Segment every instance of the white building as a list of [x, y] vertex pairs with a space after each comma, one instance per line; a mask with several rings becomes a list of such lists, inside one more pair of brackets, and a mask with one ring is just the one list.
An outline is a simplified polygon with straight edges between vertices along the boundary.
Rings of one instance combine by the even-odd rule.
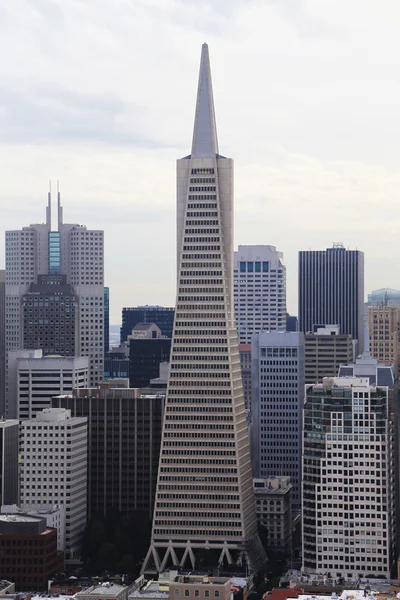
[[246, 343], [250, 344], [252, 335], [260, 331], [284, 331], [286, 327], [286, 268], [283, 262], [283, 253], [277, 251], [274, 246], [264, 245], [238, 246], [238, 251], [234, 252], [234, 298], [236, 323], [238, 331], [239, 343]]
[[253, 335], [252, 342], [252, 404], [250, 432], [251, 436], [253, 471], [254, 477], [264, 479], [270, 477], [289, 476], [293, 485], [292, 506], [295, 511], [300, 510], [302, 413], [304, 398], [304, 381], [305, 375], [304, 352], [304, 334], [299, 332], [277, 332], [263, 333]]
[[86, 417], [72, 417], [69, 410], [48, 408], [37, 414], [36, 418], [23, 421], [21, 425], [21, 451], [22, 455], [21, 476], [21, 504], [41, 508], [41, 507], [55, 504], [64, 505], [66, 526], [65, 537], [66, 560], [72, 560], [80, 557], [82, 536], [87, 520], [87, 442], [88, 434]]
[[[38, 284], [38, 275], [66, 275], [67, 284], [72, 286], [79, 304], [77, 349], [76, 355], [89, 357], [89, 385], [97, 385], [103, 378], [104, 336], [104, 250], [103, 231], [89, 230], [84, 226], [63, 223], [62, 210], [58, 193], [58, 224], [57, 231], [52, 231], [51, 222], [51, 194], [49, 193], [46, 215], [46, 223], [31, 225], [20, 230], [6, 231], [6, 282], [5, 286], [6, 322], [6, 352], [24, 349], [22, 323], [22, 297], [29, 292], [32, 284]], [[16, 417], [16, 407], [11, 405], [6, 387], [6, 410], [9, 417]]]
[[368, 377], [335, 377], [307, 387], [304, 410], [303, 445], [302, 525], [303, 537], [303, 572], [320, 574], [333, 573], [335, 577], [353, 578], [370, 577], [389, 577], [395, 556], [395, 486], [394, 425], [389, 402], [388, 387], [378, 387], [370, 385]]
[[73, 389], [88, 387], [89, 376], [88, 357], [83, 357], [41, 356], [42, 350], [37, 350], [34, 357], [18, 357], [19, 352], [13, 352], [16, 357], [17, 367], [16, 394], [19, 420], [34, 418], [42, 409], [51, 408], [51, 399], [56, 395], [71, 394]]
[[46, 519], [47, 527], [56, 528], [58, 537], [57, 546], [58, 550], [65, 552], [65, 509], [63, 505], [53, 505], [38, 507], [33, 507], [29, 505], [21, 505], [19, 506], [15, 504], [9, 505], [1, 505], [1, 514], [27, 514], [44, 518]]

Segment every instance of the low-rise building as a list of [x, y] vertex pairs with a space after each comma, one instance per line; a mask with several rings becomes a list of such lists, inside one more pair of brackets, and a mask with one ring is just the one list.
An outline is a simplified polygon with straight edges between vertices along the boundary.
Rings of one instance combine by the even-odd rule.
[[23, 504], [19, 506], [15, 504], [10, 505], [1, 505], [1, 514], [27, 514], [45, 518], [48, 527], [57, 529], [57, 544], [58, 550], [64, 552], [65, 550], [65, 509], [63, 505], [54, 504], [56, 505], [31, 506], [28, 504]]
[[268, 536], [268, 547], [272, 550], [288, 553], [291, 551], [292, 531], [291, 499], [292, 487], [289, 477], [273, 477], [266, 479], [254, 479], [253, 483], [256, 502], [256, 510], [259, 523], [266, 528]]
[[134, 587], [135, 584], [129, 585], [122, 585], [110, 582], [105, 582], [91, 587], [76, 594], [75, 596], [76, 600], [127, 600], [129, 594]]
[[15, 593], [15, 583], [5, 580], [0, 580], [0, 595], [3, 596], [13, 594]]
[[210, 599], [230, 600], [231, 596], [231, 579], [227, 577], [214, 577], [194, 575], [179, 575], [169, 584], [169, 600], [176, 600], [180, 598], [187, 598], [190, 600], [212, 600]]

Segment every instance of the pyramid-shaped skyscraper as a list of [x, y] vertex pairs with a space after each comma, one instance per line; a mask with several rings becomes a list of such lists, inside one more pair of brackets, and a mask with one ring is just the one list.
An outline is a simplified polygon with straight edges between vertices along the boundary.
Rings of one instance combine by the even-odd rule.
[[143, 571], [152, 568], [160, 571], [170, 564], [194, 567], [198, 550], [212, 549], [218, 553], [220, 562], [231, 563], [244, 560], [255, 569], [264, 561], [265, 556], [258, 537], [246, 417], [244, 405], [233, 297], [233, 160], [219, 155], [215, 118], [208, 47], [205, 43], [202, 50], [193, 140], [191, 154], [177, 161], [177, 263], [178, 275], [176, 308], [171, 357], [153, 522], [151, 545], [143, 565]]

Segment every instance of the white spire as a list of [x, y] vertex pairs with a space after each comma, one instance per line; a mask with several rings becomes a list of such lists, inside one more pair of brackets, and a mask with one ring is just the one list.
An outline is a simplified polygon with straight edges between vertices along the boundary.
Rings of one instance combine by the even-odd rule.
[[202, 47], [196, 108], [195, 120], [192, 145], [191, 158], [199, 158], [214, 157], [218, 152], [218, 145], [213, 97], [209, 56], [208, 46], [205, 42]]

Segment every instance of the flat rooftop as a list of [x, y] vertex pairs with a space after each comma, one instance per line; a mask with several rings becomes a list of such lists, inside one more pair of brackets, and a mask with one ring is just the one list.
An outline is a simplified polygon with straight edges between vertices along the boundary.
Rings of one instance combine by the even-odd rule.
[[93, 586], [83, 591], [78, 593], [78, 598], [80, 595], [107, 596], [115, 596], [122, 592], [127, 587], [123, 585], [113, 584], [103, 584], [99, 585]]

